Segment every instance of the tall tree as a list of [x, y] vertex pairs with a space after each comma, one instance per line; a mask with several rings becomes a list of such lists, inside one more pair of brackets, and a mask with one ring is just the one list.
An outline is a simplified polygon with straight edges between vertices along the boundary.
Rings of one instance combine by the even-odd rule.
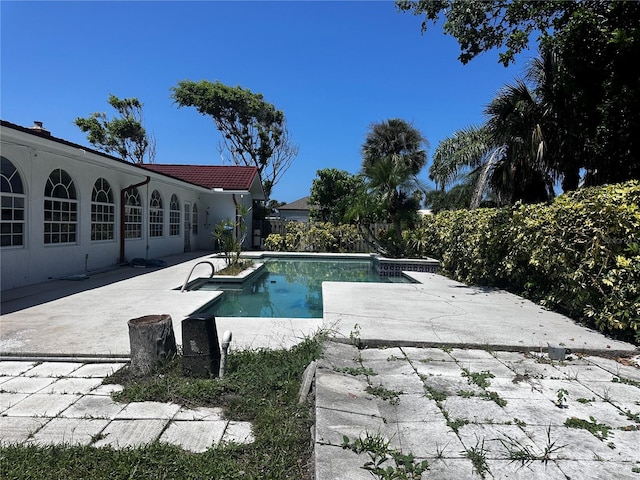
[[143, 104], [135, 97], [121, 99], [111, 93], [107, 101], [118, 113], [117, 117], [109, 119], [106, 113], [95, 112], [86, 118], [78, 117], [74, 122], [87, 136], [88, 141], [96, 148], [106, 153], [118, 156], [124, 160], [140, 164], [145, 163], [153, 163], [155, 159], [156, 142], [154, 137], [145, 130], [142, 110]]
[[178, 83], [177, 87], [172, 88], [172, 98], [179, 107], [189, 106], [197, 109], [200, 114], [211, 116], [222, 137], [222, 149], [230, 155], [232, 162], [238, 165], [257, 166], [266, 196], [269, 200], [273, 188], [297, 156], [298, 148], [292, 141], [286, 126], [284, 113], [265, 100], [262, 95], [240, 87], [230, 87], [218, 81], [214, 83], [204, 80], [197, 82], [185, 80]]
[[417, 176], [427, 161], [427, 141], [417, 129], [403, 119], [392, 119], [371, 125], [362, 148], [362, 175], [365, 180], [366, 194], [375, 201], [377, 207], [393, 225], [392, 240], [387, 243], [388, 253], [395, 256], [403, 254], [402, 226], [412, 220], [420, 206], [422, 185]]
[[311, 210], [311, 219], [317, 221], [330, 222], [337, 224], [344, 222], [346, 217], [347, 212], [353, 203], [354, 193], [361, 188], [363, 181], [361, 177], [349, 173], [343, 170], [332, 168], [326, 168], [317, 171], [316, 176], [312, 183], [309, 204], [318, 207]]

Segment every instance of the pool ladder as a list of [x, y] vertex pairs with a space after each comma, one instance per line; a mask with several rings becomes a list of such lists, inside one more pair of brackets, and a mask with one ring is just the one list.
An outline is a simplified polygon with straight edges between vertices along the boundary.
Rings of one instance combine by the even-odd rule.
[[201, 264], [207, 264], [211, 266], [211, 272], [209, 278], [212, 278], [215, 272], [215, 268], [212, 262], [206, 261], [201, 261], [197, 263], [192, 267], [192, 268], [185, 280], [180, 291], [181, 293], [184, 292], [184, 291], [188, 284], [191, 276], [196, 267]]

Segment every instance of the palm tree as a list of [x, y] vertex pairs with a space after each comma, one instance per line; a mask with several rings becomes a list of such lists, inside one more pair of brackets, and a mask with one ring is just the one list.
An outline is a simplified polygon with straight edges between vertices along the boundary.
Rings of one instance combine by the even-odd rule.
[[363, 164], [361, 173], [366, 182], [366, 194], [371, 198], [377, 199], [376, 203], [393, 225], [395, 242], [389, 245], [391, 255], [400, 255], [403, 251], [402, 231], [403, 223], [407, 223], [415, 214], [421, 203], [415, 192], [423, 190], [417, 175], [425, 165], [427, 160], [427, 142], [420, 132], [407, 122], [400, 119], [390, 119], [380, 123], [372, 124], [362, 147]]
[[490, 180], [491, 187], [508, 203], [519, 201], [530, 203], [544, 201], [554, 196], [553, 187], [553, 178], [541, 162], [546, 146], [543, 130], [543, 113], [534, 94], [521, 79], [514, 83], [506, 85], [490, 103], [485, 110], [488, 120], [486, 124], [494, 146], [504, 146], [504, 153], [491, 169]]
[[434, 162], [430, 169], [430, 177], [442, 189], [458, 180], [461, 173], [473, 177], [475, 185], [469, 208], [479, 207], [488, 183], [499, 204], [510, 204], [520, 200], [528, 203], [546, 200], [554, 196], [553, 184], [558, 175], [553, 175], [553, 168], [547, 163], [549, 142], [544, 132], [553, 130], [549, 127], [545, 108], [523, 81], [519, 80], [513, 84], [505, 86], [490, 103], [485, 110], [488, 119], [482, 127], [469, 127], [459, 131], [439, 144], [434, 155]]

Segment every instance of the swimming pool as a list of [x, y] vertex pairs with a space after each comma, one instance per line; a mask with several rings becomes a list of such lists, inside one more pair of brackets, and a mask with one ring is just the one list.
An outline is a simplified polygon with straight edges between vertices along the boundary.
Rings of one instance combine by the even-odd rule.
[[370, 260], [366, 259], [311, 259], [305, 258], [285, 259], [265, 259], [265, 268], [249, 279], [241, 284], [221, 283], [213, 280], [202, 284], [196, 289], [203, 290], [224, 290], [224, 295], [198, 309], [194, 314], [211, 314], [222, 317], [314, 318], [323, 318], [322, 282], [328, 281], [349, 282], [378, 282], [411, 283], [411, 279], [404, 277], [382, 277], [376, 273]]

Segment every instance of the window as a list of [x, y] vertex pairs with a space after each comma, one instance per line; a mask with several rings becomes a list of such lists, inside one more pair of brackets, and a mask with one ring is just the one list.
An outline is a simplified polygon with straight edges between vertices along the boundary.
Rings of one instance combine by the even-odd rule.
[[150, 237], [161, 237], [163, 234], [163, 209], [161, 196], [157, 190], [153, 190], [150, 201], [149, 222], [149, 233]]
[[175, 236], [180, 235], [180, 209], [178, 197], [174, 194], [173, 194], [170, 201], [169, 222], [169, 232], [170, 236]]
[[192, 208], [192, 233], [195, 235], [199, 234], [198, 233], [198, 213], [197, 204], [194, 204]]
[[78, 203], [74, 184], [71, 178], [67, 172], [61, 169], [55, 169], [50, 175], [45, 186], [44, 197], [44, 244], [67, 244], [76, 243], [78, 216]]
[[1, 185], [1, 193], [0, 197], [1, 207], [0, 236], [0, 247], [19, 246], [24, 246], [25, 206], [25, 198], [22, 180], [19, 173], [11, 161], [4, 157], [1, 157], [0, 175]]
[[115, 216], [115, 206], [113, 198], [113, 194], [109, 183], [103, 178], [99, 178], [94, 185], [92, 194], [91, 213], [91, 241], [99, 241], [114, 240]]
[[125, 230], [124, 234], [126, 239], [138, 239], [142, 237], [142, 209], [139, 192], [135, 187], [132, 191], [125, 191], [124, 199], [125, 207]]

